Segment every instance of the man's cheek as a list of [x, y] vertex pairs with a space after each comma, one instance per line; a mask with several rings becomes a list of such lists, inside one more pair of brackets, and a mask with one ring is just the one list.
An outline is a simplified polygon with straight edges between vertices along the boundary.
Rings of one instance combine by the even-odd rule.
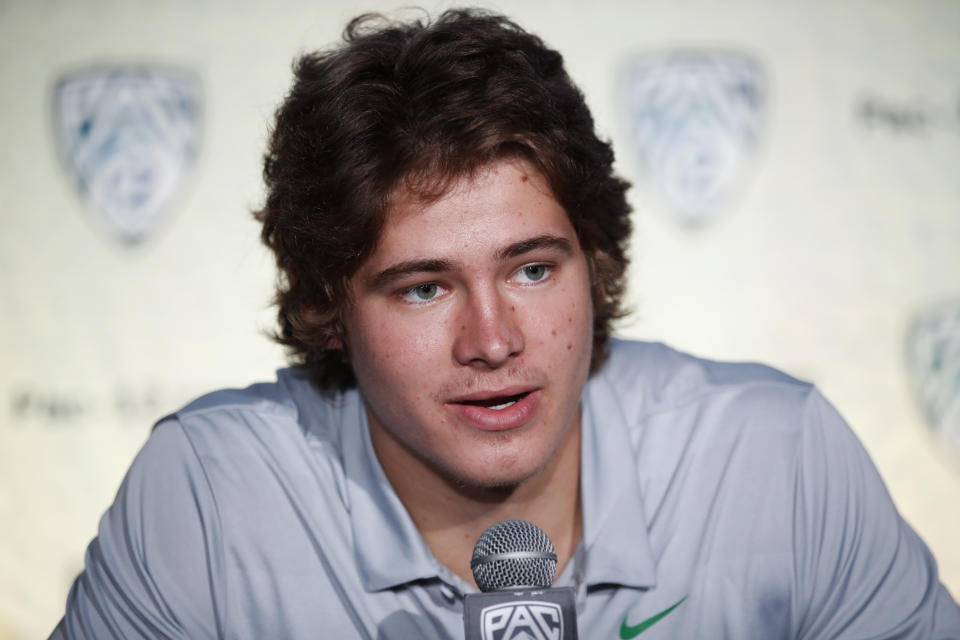
[[592, 309], [589, 299], [568, 288], [561, 290], [559, 295], [554, 298], [548, 308], [543, 310], [539, 330], [539, 334], [544, 341], [552, 343], [563, 343], [559, 345], [565, 350], [577, 350], [585, 337], [584, 333], [589, 332], [592, 324]]
[[394, 371], [395, 375], [406, 376], [427, 369], [436, 363], [446, 338], [444, 330], [431, 322], [423, 320], [418, 322], [401, 321], [387, 322], [381, 325], [377, 331], [368, 336], [370, 349], [375, 356], [378, 366]]

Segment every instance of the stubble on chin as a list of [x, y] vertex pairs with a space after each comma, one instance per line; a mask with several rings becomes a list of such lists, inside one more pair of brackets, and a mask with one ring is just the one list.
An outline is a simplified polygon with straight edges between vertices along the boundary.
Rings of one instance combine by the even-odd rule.
[[499, 503], [509, 498], [515, 491], [520, 483], [518, 482], [496, 482], [489, 484], [480, 484], [472, 483], [462, 479], [453, 479], [452, 484], [455, 491], [459, 494], [470, 497], [473, 501], [481, 503]]
[[[472, 477], [462, 469], [440, 468], [440, 474], [446, 484], [459, 494], [479, 502], [488, 503], [500, 502], [514, 494], [520, 487], [543, 473], [560, 452], [570, 435], [569, 430], [574, 428], [575, 417], [571, 417], [561, 433], [532, 469], [520, 469], [515, 467], [523, 462], [515, 459], [516, 452], [512, 448], [515, 444], [509, 441], [518, 436], [516, 433], [482, 433], [485, 442], [476, 446], [488, 447], [484, 457], [491, 461], [488, 466], [489, 475], [485, 477]], [[537, 430], [545, 425], [531, 425]]]
[[[484, 477], [462, 466], [458, 468], [428, 460], [422, 460], [425, 464], [433, 468], [443, 481], [456, 493], [480, 502], [498, 502], [510, 496], [523, 482], [536, 475], [544, 465], [539, 465], [531, 473], [511, 472], [503, 467], [513, 466], [506, 456], [512, 455], [505, 450], [510, 446], [509, 440], [515, 438], [517, 434], [493, 433], [483, 433], [482, 438], [486, 441], [472, 445], [465, 455], [472, 455], [481, 447], [486, 449], [483, 457], [489, 461], [486, 469], [480, 470]], [[497, 453], [502, 449], [503, 454]]]

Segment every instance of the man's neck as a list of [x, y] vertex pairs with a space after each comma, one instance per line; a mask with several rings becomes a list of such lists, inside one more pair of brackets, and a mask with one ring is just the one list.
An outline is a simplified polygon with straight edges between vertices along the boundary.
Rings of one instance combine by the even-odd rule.
[[398, 444], [384, 442], [384, 435], [372, 429], [374, 447], [387, 476], [436, 559], [471, 585], [475, 585], [469, 564], [475, 542], [489, 526], [501, 520], [520, 519], [531, 521], [545, 531], [555, 546], [558, 558], [557, 575], [572, 557], [582, 536], [582, 521], [580, 491], [580, 419], [578, 413], [575, 423], [569, 426], [556, 450], [544, 467], [531, 477], [511, 488], [497, 489], [467, 488], [439, 475], [430, 467], [418, 460], [399, 469], [393, 469], [381, 462], [391, 457], [382, 455], [381, 448]]

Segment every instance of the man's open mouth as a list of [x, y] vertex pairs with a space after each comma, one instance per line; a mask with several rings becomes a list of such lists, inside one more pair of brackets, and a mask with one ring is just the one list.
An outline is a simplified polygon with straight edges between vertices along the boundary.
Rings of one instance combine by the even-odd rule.
[[513, 405], [531, 393], [528, 391], [523, 393], [507, 396], [497, 396], [480, 400], [464, 400], [457, 402], [460, 404], [482, 407], [493, 410], [503, 410]]

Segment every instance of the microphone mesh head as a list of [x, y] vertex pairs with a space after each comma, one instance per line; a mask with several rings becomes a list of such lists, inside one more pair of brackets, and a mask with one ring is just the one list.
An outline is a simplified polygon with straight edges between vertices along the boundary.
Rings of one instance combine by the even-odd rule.
[[492, 525], [478, 539], [472, 556], [471, 567], [477, 586], [484, 592], [520, 587], [539, 588], [549, 588], [553, 581], [556, 569], [557, 557], [552, 543], [544, 531], [534, 524], [523, 520], [506, 520]]

